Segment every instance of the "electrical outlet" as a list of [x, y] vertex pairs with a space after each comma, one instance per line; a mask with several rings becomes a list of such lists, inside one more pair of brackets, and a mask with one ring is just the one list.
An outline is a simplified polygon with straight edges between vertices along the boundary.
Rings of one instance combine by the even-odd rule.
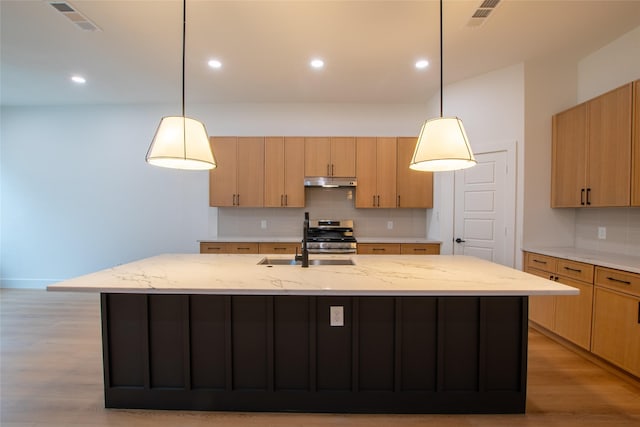
[[267, 220], [263, 220], [265, 219], [261, 220], [261, 229], [266, 229], [267, 227]]
[[387, 224], [387, 229], [389, 229], [389, 230], [393, 229], [394, 225], [393, 221], [388, 221]]
[[335, 327], [339, 327], [344, 326], [344, 307], [342, 306], [330, 306], [330, 326]]
[[602, 239], [602, 240], [606, 239], [606, 227], [598, 227], [598, 239]]

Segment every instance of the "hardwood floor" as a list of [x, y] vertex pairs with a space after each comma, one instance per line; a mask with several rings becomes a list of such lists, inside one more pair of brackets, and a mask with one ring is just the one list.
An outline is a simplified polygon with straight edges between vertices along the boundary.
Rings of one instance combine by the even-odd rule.
[[448, 426], [581, 426], [640, 426], [640, 388], [635, 384], [622, 380], [535, 331], [530, 331], [527, 413], [523, 415], [380, 415], [242, 413], [124, 410], [112, 410], [103, 408], [101, 339], [99, 312], [99, 295], [91, 293], [67, 293], [2, 289], [0, 293], [0, 426], [5, 427], [75, 426], [291, 426], [315, 427], [322, 426]]

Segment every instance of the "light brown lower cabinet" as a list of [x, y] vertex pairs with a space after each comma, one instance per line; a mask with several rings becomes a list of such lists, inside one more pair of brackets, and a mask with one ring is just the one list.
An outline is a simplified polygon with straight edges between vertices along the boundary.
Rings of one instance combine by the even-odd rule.
[[296, 243], [268, 242], [259, 242], [259, 254], [290, 254], [301, 253], [301, 243]]
[[200, 242], [200, 253], [206, 253], [213, 254], [217, 253], [222, 254], [259, 254], [259, 244], [254, 242]]
[[440, 243], [358, 243], [357, 248], [357, 254], [390, 255], [440, 255]]
[[532, 274], [580, 289], [580, 295], [574, 296], [530, 296], [529, 301], [529, 318], [534, 322], [587, 350], [590, 350], [591, 340], [594, 265], [583, 263], [532, 253], [525, 253], [525, 271]]
[[580, 296], [529, 296], [529, 319], [536, 324], [577, 345], [632, 374], [640, 378], [640, 274], [617, 270], [529, 252], [525, 252], [524, 271], [580, 289]]
[[200, 253], [241, 254], [295, 254], [297, 249], [300, 254], [302, 244], [291, 242], [200, 242]]
[[636, 274], [602, 267], [596, 267], [596, 282], [594, 304], [593, 329], [592, 352], [640, 378], [640, 274]]

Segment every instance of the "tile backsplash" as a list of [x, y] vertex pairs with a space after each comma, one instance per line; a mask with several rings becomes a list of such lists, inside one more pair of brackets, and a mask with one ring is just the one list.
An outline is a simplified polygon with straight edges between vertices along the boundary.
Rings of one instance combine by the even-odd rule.
[[[355, 209], [356, 190], [350, 187], [334, 188], [309, 187], [305, 189], [306, 203], [304, 208], [218, 208], [218, 237], [263, 237], [286, 238], [301, 236], [304, 211], [309, 211], [311, 219], [354, 219], [354, 234], [358, 237], [382, 237], [389, 238], [398, 237], [425, 238], [427, 227], [427, 209]], [[262, 228], [263, 222], [267, 228]]]
[[[640, 255], [640, 207], [629, 208], [608, 208], [576, 209], [576, 233], [575, 248], [586, 249], [628, 255]], [[598, 239], [598, 227], [606, 227], [606, 239]]]

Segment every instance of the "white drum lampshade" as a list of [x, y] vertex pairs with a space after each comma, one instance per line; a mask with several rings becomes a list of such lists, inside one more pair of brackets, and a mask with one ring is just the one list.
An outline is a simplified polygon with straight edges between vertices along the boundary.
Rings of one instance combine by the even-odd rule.
[[171, 116], [162, 118], [146, 156], [146, 161], [150, 164], [169, 168], [193, 170], [208, 170], [216, 167], [216, 162], [211, 149], [207, 132], [204, 124], [197, 120], [181, 116]]

